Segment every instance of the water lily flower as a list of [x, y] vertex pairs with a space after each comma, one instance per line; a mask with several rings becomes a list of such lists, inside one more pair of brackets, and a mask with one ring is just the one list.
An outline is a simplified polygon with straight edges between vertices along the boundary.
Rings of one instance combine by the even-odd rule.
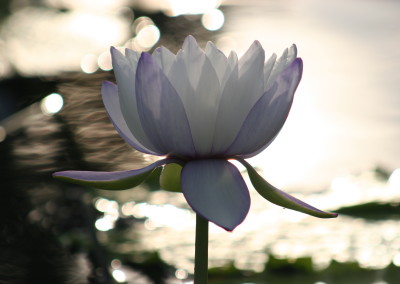
[[166, 189], [181, 190], [191, 208], [202, 217], [229, 231], [234, 230], [245, 218], [250, 208], [250, 195], [246, 184], [239, 170], [227, 160], [235, 159], [244, 165], [254, 187], [264, 198], [280, 206], [323, 218], [330, 218], [338, 215], [319, 210], [274, 187], [264, 180], [245, 159], [257, 155], [271, 143], [280, 131], [289, 113], [295, 92], [302, 75], [303, 61], [297, 57], [296, 45], [285, 50], [280, 59], [274, 54], [267, 61], [261, 44], [256, 40], [239, 60], [234, 51], [227, 57], [210, 41], [202, 51], [194, 37], [188, 36], [185, 40], [182, 48], [176, 55], [163, 47], [156, 49], [152, 54], [125, 49], [125, 55], [115, 48], [111, 48], [112, 62], [117, 84], [105, 81], [101, 91], [104, 104], [112, 123], [121, 137], [136, 150], [147, 154], [166, 157], [142, 169], [114, 172], [70, 171], [56, 172], [54, 176], [62, 180], [103, 189], [121, 190], [134, 187], [146, 180], [156, 168], [162, 167], [161, 184]]

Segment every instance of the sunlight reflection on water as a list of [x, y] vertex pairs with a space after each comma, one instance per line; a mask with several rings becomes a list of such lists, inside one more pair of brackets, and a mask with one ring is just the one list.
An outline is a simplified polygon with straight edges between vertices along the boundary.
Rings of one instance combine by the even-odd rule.
[[[333, 259], [340, 262], [357, 261], [364, 268], [383, 268], [392, 262], [398, 264], [400, 245], [400, 228], [397, 220], [370, 221], [359, 218], [348, 217], [343, 215], [333, 220], [322, 220], [272, 205], [261, 198], [255, 191], [251, 189], [252, 207], [246, 219], [233, 233], [229, 233], [214, 225], [210, 226], [210, 267], [227, 265], [232, 259], [237, 268], [256, 271], [262, 271], [270, 253], [279, 258], [296, 259], [302, 257], [311, 256], [315, 269], [322, 269], [327, 267]], [[155, 192], [150, 195], [149, 203], [130, 204], [132, 210], [124, 212], [140, 218], [146, 218], [146, 223], [136, 223], [131, 235], [139, 236], [139, 240], [133, 247], [134, 251], [150, 251], [157, 250], [165, 261], [189, 272], [193, 272], [193, 263], [195, 216], [185, 205], [185, 200], [181, 194], [166, 192]], [[350, 199], [354, 202], [376, 200], [389, 201], [400, 200], [400, 192], [391, 190], [391, 185], [363, 176], [353, 178], [347, 182], [352, 183], [356, 198]], [[335, 192], [329, 191], [325, 194], [300, 196], [312, 204], [318, 204], [324, 209], [330, 206], [338, 207], [350, 204], [349, 200], [335, 197]], [[148, 227], [149, 222], [156, 225]], [[362, 183], [366, 183], [363, 187], [358, 187]], [[378, 192], [384, 193], [378, 196]], [[165, 203], [171, 204], [166, 207]]]
[[240, 1], [231, 0], [226, 2], [238, 5], [225, 10], [226, 22], [223, 32], [220, 36], [220, 46], [227, 50], [235, 49], [242, 53], [253, 40], [258, 39], [263, 45], [269, 54], [274, 51], [278, 54], [293, 43], [297, 44], [299, 55], [304, 61], [304, 69], [303, 78], [296, 93], [292, 109], [286, 124], [274, 143], [261, 154], [253, 159], [253, 163], [262, 166], [268, 179], [279, 186], [292, 187], [302, 187], [306, 190], [318, 190], [332, 179], [343, 174], [365, 171], [378, 164], [393, 169], [399, 166], [400, 156], [398, 123], [400, 116], [398, 109], [400, 102], [398, 94], [400, 87], [400, 75], [397, 71], [400, 67], [400, 51], [395, 47], [400, 41], [400, 19], [398, 15], [400, 5], [399, 1], [330, 1], [304, 0], [292, 2], [282, 1], [255, 1], [256, 6], [240, 5]]
[[110, 45], [121, 43], [129, 33], [129, 25], [124, 18], [118, 17], [113, 10], [106, 14], [97, 14], [84, 10], [73, 10], [66, 12], [60, 12], [55, 10], [27, 7], [18, 11], [3, 24], [0, 36], [4, 41], [3, 52], [8, 55], [8, 59], [20, 73], [28, 75], [51, 75], [67, 71], [75, 71], [79, 68], [82, 58], [89, 53], [98, 53], [109, 49]]

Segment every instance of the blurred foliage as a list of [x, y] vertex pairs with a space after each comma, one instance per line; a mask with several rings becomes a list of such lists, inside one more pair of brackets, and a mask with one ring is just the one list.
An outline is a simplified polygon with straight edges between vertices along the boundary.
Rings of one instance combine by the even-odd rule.
[[367, 219], [374, 220], [378, 220], [399, 219], [400, 217], [400, 203], [398, 202], [387, 203], [373, 202], [367, 202], [369, 203], [355, 205], [341, 208], [336, 211], [337, 213]]
[[315, 270], [312, 266], [312, 262], [311, 258], [288, 259], [284, 258], [277, 258], [273, 255], [269, 255], [269, 259], [266, 264], [264, 273], [251, 273], [239, 270], [231, 263], [227, 266], [210, 269], [210, 284], [238, 284], [247, 283], [268, 284], [272, 283], [276, 284], [311, 283], [348, 284], [365, 283], [378, 283], [397, 284], [400, 276], [400, 268], [392, 264], [384, 269], [367, 269], [360, 267], [358, 263], [354, 262], [341, 263], [333, 260], [328, 267], [322, 270]]

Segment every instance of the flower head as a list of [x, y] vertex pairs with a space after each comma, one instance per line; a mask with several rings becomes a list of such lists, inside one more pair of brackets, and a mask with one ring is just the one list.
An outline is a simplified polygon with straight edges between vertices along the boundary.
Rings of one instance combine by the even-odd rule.
[[185, 39], [182, 49], [175, 55], [162, 46], [152, 53], [140, 53], [126, 48], [125, 55], [111, 47], [112, 61], [117, 83], [104, 82], [102, 88], [103, 101], [114, 127], [125, 141], [137, 150], [148, 154], [167, 157], [142, 169], [118, 172], [67, 171], [55, 173], [55, 177], [71, 182], [107, 189], [124, 189], [131, 188], [141, 183], [158, 167], [165, 165], [161, 177], [161, 183], [164, 187], [182, 191], [188, 203], [196, 213], [227, 230], [232, 230], [244, 220], [250, 207], [250, 196], [246, 185], [239, 171], [228, 159], [236, 159], [246, 167], [253, 186], [263, 197], [275, 204], [322, 218], [336, 217], [336, 214], [323, 212], [275, 188], [265, 181], [244, 159], [254, 156], [266, 148], [278, 134], [287, 117], [293, 101], [294, 94], [302, 76], [302, 60], [298, 57], [295, 45], [285, 51], [279, 59], [274, 54], [266, 61], [264, 50], [256, 40], [239, 60], [234, 51], [227, 57], [210, 42], [203, 51], [191, 35]]

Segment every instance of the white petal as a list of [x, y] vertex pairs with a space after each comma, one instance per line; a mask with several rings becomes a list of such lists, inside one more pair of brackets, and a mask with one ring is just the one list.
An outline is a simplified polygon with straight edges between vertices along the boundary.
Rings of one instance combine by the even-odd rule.
[[136, 69], [141, 52], [139, 52], [126, 48], [125, 51], [125, 57], [128, 59], [129, 63], [133, 70], [137, 70]]
[[280, 58], [276, 61], [272, 71], [268, 79], [265, 79], [266, 83], [264, 87], [264, 91], [268, 90], [273, 84], [277, 76], [284, 70], [296, 59], [297, 55], [297, 49], [295, 45], [292, 45], [289, 49], [285, 49], [283, 53]]
[[[221, 90], [223, 90], [227, 81], [230, 77], [232, 72], [236, 69], [238, 70], [238, 59], [237, 54], [233, 51], [231, 51], [227, 60], [227, 67], [222, 80], [221, 83]], [[237, 77], [238, 79], [238, 76]]]
[[266, 90], [267, 83], [268, 81], [270, 76], [276, 61], [277, 56], [275, 53], [265, 62], [264, 67], [264, 93]]
[[165, 47], [161, 46], [154, 51], [152, 55], [155, 60], [163, 70], [164, 74], [168, 74], [175, 59], [175, 55]]
[[240, 155], [245, 158], [254, 156], [268, 146], [278, 134], [285, 122], [292, 104], [295, 91], [300, 81], [302, 73], [302, 60], [298, 58], [285, 70], [279, 74], [275, 81], [273, 86], [264, 94], [251, 110], [245, 121], [234, 142], [229, 148], [225, 155]]
[[187, 37], [182, 50], [178, 52], [169, 72], [167, 76], [172, 85], [180, 96], [187, 114], [195, 146], [196, 152], [199, 156], [202, 156], [210, 154], [213, 141], [215, 122], [218, 110], [218, 104], [220, 97], [220, 85], [217, 74], [211, 62], [201, 49], [197, 45], [193, 37]]
[[155, 155], [159, 155], [156, 149], [146, 148], [153, 146], [151, 145], [144, 146], [140, 141], [141, 137], [138, 138], [134, 136], [128, 127], [124, 118], [121, 112], [120, 103], [117, 85], [107, 81], [104, 81], [101, 90], [103, 102], [112, 123], [117, 131], [124, 140], [134, 148], [144, 153]]
[[238, 65], [236, 65], [230, 74], [229, 78], [227, 79], [221, 96], [221, 100], [219, 105], [218, 112], [216, 120], [216, 124], [214, 132], [214, 138], [212, 152], [215, 156], [219, 154], [224, 153], [227, 148], [232, 142], [235, 138], [240, 127], [235, 121], [234, 117], [237, 112], [236, 108], [237, 103], [243, 100], [243, 94], [239, 92], [239, 82], [238, 78], [239, 76]]
[[228, 63], [227, 57], [211, 42], [208, 42], [206, 46], [205, 52], [216, 72], [218, 76], [219, 81], [222, 82], [223, 79], [227, 69]]
[[189, 81], [194, 89], [197, 87], [199, 79], [199, 74], [201, 74], [206, 56], [205, 54], [198, 45], [194, 37], [189, 35], [185, 40], [182, 47], [182, 52], [178, 55], [183, 57], [186, 67], [188, 74]]
[[190, 127], [183, 104], [179, 96], [159, 66], [150, 54], [143, 53], [139, 61], [138, 66], [136, 80], [136, 87], [138, 110], [139, 116], [145, 132], [151, 141], [161, 153], [187, 157], [195, 157], [195, 152]]
[[138, 114], [137, 104], [135, 92], [135, 80], [137, 64], [136, 53], [128, 49], [126, 50], [127, 58], [116, 49], [112, 48], [111, 50], [113, 67], [118, 87], [121, 111], [129, 129], [132, 133], [142, 144], [151, 149], [155, 149], [154, 145], [150, 141], [144, 131]]
[[220, 87], [217, 75], [208, 58], [206, 58], [203, 67], [199, 76], [199, 83], [194, 92], [194, 96], [188, 100], [185, 106], [188, 116], [188, 117], [196, 150], [199, 156], [210, 155], [213, 142], [214, 130], [218, 109], [218, 104], [220, 96]]
[[[265, 54], [259, 42], [255, 41], [245, 54], [239, 61], [238, 70], [234, 69], [227, 80], [222, 93], [218, 114], [214, 140], [213, 153], [217, 154], [226, 150], [234, 140], [249, 112], [256, 102], [263, 95], [264, 75], [263, 71]], [[228, 62], [235, 63], [235, 55], [229, 57]]]

